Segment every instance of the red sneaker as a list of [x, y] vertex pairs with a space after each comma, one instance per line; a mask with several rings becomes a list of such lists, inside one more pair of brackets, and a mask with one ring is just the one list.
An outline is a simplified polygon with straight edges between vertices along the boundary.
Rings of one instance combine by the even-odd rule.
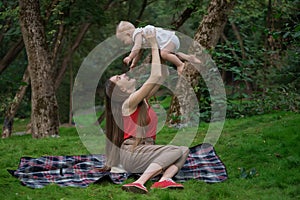
[[155, 182], [151, 187], [151, 189], [159, 189], [174, 188], [182, 189], [185, 187], [181, 184], [179, 184], [175, 182], [172, 180], [166, 180], [159, 182]]
[[129, 192], [144, 194], [147, 194], [148, 192], [147, 188], [143, 185], [139, 183], [128, 183], [130, 184], [126, 184], [122, 186], [122, 190]]

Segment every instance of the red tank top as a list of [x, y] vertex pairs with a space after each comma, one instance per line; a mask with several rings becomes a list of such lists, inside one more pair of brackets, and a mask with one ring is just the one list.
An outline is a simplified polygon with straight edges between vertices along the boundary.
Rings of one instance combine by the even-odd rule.
[[[123, 116], [124, 130], [124, 140], [125, 140], [131, 137], [135, 137], [136, 135], [136, 131], [137, 125], [138, 115], [140, 108], [141, 107], [138, 107], [135, 112], [134, 112], [129, 116]], [[156, 114], [154, 110], [149, 106], [147, 110], [148, 117], [147, 122], [148, 120], [148, 126], [146, 134], [146, 137], [150, 137], [154, 139], [155, 140], [156, 138], [156, 134], [158, 119]]]

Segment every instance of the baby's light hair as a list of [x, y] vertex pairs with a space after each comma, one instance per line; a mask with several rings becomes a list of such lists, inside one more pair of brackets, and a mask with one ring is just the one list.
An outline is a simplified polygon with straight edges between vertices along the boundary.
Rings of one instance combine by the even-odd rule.
[[123, 33], [128, 31], [136, 29], [135, 28], [135, 26], [131, 23], [127, 21], [119, 21], [121, 22], [117, 25], [116, 32], [117, 37]]

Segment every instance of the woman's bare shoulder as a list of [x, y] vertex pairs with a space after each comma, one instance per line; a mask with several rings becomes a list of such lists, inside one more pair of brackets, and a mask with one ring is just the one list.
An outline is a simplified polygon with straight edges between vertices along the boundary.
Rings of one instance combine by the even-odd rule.
[[130, 102], [129, 100], [130, 98], [127, 99], [127, 101], [126, 99], [122, 105], [122, 115], [125, 116], [129, 116], [136, 111], [137, 107], [138, 106], [130, 106]]

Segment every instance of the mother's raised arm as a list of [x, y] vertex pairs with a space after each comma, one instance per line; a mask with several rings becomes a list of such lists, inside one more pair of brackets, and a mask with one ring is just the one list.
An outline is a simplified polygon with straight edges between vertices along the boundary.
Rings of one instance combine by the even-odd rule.
[[126, 107], [130, 109], [135, 109], [137, 106], [143, 99], [151, 97], [158, 89], [159, 87], [163, 82], [168, 74], [167, 68], [162, 66], [160, 58], [159, 53], [158, 45], [157, 45], [155, 29], [147, 29], [143, 34], [146, 40], [150, 43], [151, 47], [152, 56], [151, 67], [151, 72], [149, 77], [143, 85], [138, 90], [131, 94], [129, 98], [123, 103], [127, 103]]

